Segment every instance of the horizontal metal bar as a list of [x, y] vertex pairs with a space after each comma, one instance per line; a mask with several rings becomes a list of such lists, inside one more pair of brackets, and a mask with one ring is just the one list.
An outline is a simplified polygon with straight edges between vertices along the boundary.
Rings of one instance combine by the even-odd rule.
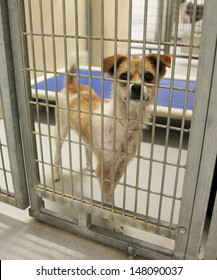
[[[119, 152], [117, 153], [121, 154], [126, 155], [131, 157], [135, 159], [140, 159], [149, 161], [150, 159], [149, 157], [145, 157], [140, 155], [133, 155], [129, 153]], [[80, 143], [76, 141], [72, 140], [61, 139], [61, 141], [68, 143], [77, 144], [81, 145], [79, 146], [89, 147], [89, 145], [84, 143]], [[33, 132], [33, 134], [40, 136], [48, 137], [48, 135], [46, 134], [41, 133]], [[153, 157], [152, 161], [158, 163], [164, 163], [164, 161], [158, 160], [154, 158]], [[177, 167], [177, 165], [173, 163], [167, 162], [165, 163], [169, 166], [172, 166]], [[184, 164], [180, 164], [179, 167], [184, 169], [187, 166]], [[38, 159], [35, 160], [38, 162], [44, 163], [44, 161], [41, 161]], [[106, 151], [111, 152], [111, 150], [103, 148], [105, 149], [102, 150]], [[53, 136], [49, 136], [52, 137], [50, 138], [57, 139], [57, 138]], [[96, 147], [99, 151], [101, 149], [97, 147]], [[49, 164], [48, 162], [47, 164]]]
[[15, 197], [12, 195], [4, 194], [1, 190], [0, 195], [0, 201], [11, 205], [16, 207], [20, 207], [19, 206]]
[[[186, 87], [183, 87], [167, 86], [159, 84], [158, 86], [159, 90], [160, 88], [165, 89], [169, 89], [170, 91], [171, 87], [173, 90], [182, 91], [186, 91]], [[74, 74], [76, 75], [72, 75], [80, 78], [89, 78], [99, 80], [101, 80], [101, 77], [92, 75], [80, 74]], [[27, 71], [34, 72], [44, 73], [45, 72], [48, 74], [52, 74], [55, 72], [49, 71], [45, 71], [41, 69], [26, 68]], [[112, 81], [110, 82], [118, 81], [124, 83], [128, 83], [122, 80], [106, 77], [102, 79], [105, 81]], [[191, 89], [192, 88], [188, 88], [188, 92], [196, 93], [195, 92], [195, 88]], [[155, 87], [156, 84], [152, 84], [144, 83], [144, 85], [147, 85], [151, 87]], [[59, 75], [65, 75], [65, 73], [59, 72], [57, 70], [56, 74]], [[132, 82], [128, 84], [133, 84], [133, 82]], [[69, 76], [71, 76], [71, 75], [70, 73]], [[46, 83], [46, 80], [45, 81]]]
[[156, 219], [149, 217], [147, 223], [145, 217], [139, 213], [135, 218], [135, 213], [127, 210], [126, 209], [123, 216], [122, 209], [113, 206], [113, 211], [109, 208], [104, 205], [102, 206], [101, 202], [96, 203], [92, 206], [92, 201], [84, 200], [82, 202], [75, 198], [65, 196], [63, 197], [61, 193], [59, 194], [53, 194], [53, 192], [48, 190], [44, 191], [44, 189], [39, 189], [39, 186], [36, 190], [37, 196], [44, 198], [63, 204], [63, 205], [73, 207], [79, 211], [83, 211], [87, 213], [95, 215], [105, 219], [111, 220], [115, 219], [118, 222], [123, 223], [129, 226], [135, 227], [139, 229], [144, 230], [151, 233], [158, 234], [167, 238], [174, 239], [176, 234], [176, 225], [173, 225], [172, 229], [168, 230], [169, 223], [161, 221], [159, 225], [156, 225], [157, 222]]
[[[83, 176], [87, 176], [87, 173], [83, 172], [83, 170], [79, 171], [72, 168], [68, 168], [63, 166], [61, 166], [62, 171], [66, 171], [72, 173]], [[34, 161], [38, 164], [50, 166], [55, 167], [59, 167], [54, 164], [37, 159]], [[123, 186], [134, 190], [136, 186], [132, 185], [128, 184], [130, 183], [121, 182], [117, 181], [119, 182], [115, 182], [120, 186]], [[138, 186], [138, 190], [142, 192], [148, 192], [151, 194], [159, 195], [160, 194], [159, 192], [146, 189], [139, 187]], [[175, 196], [164, 194], [162, 194], [163, 197], [177, 200], [181, 200], [181, 196]], [[176, 167], [178, 166], [176, 164], [172, 164], [166, 163], [167, 166], [171, 166]], [[92, 177], [96, 179], [100, 179], [102, 178], [97, 176], [93, 174], [92, 173]], [[164, 163], [162, 162], [153, 160], [153, 162], [160, 163]], [[106, 179], [104, 179], [105, 181], [112, 182], [112, 180]], [[142, 160], [143, 158], [141, 157], [138, 159]], [[148, 161], [150, 161], [150, 159], [145, 159]], [[181, 169], [182, 169], [182, 167], [178, 167]], [[49, 186], [45, 186], [48, 187], [49, 189]]]
[[0, 166], [0, 170], [5, 172], [11, 174], [11, 170], [6, 170], [8, 169], [2, 168]]
[[37, 219], [47, 223], [64, 229], [65, 230], [73, 232], [79, 235], [96, 241], [106, 245], [115, 247], [124, 251], [128, 252], [129, 245], [133, 246], [136, 255], [143, 256], [147, 258], [159, 260], [160, 259], [168, 259], [168, 260], [173, 258], [173, 251], [157, 245], [146, 242], [130, 237], [126, 236], [100, 228], [96, 226], [92, 225], [88, 228], [84, 229], [79, 227], [79, 226], [68, 219], [63, 217], [59, 215], [53, 211], [49, 211], [45, 209], [41, 209], [41, 212], [34, 213], [34, 209], [30, 209], [30, 214]]
[[[25, 32], [24, 35], [29, 36], [33, 36], [42, 37], [40, 36], [47, 37], [53, 37], [53, 36], [57, 38], [77, 39], [81, 39], [86, 40], [90, 39], [93, 40], [97, 40], [101, 41], [102, 39], [101, 37], [91, 36], [90, 37], [88, 36], [64, 35], [58, 34], [38, 33], [32, 32], [34, 33]], [[143, 44], [143, 42], [142, 40], [128, 39], [110, 38], [103, 38], [103, 41], [108, 41], [108, 42], [112, 41], [113, 42], [115, 41], [125, 43], [139, 43]], [[173, 42], [169, 42], [161, 41], [161, 45], [173, 46], [174, 44]], [[189, 47], [189, 44], [177, 43], [177, 47]], [[158, 41], [151, 41], [147, 40], [146, 43], [146, 44], [150, 44], [157, 45], [158, 43]], [[200, 48], [200, 44], [195, 45], [193, 44], [192, 48]]]
[[1, 138], [0, 141], [0, 146], [6, 148], [8, 148], [8, 145], [7, 144], [3, 144], [1, 141]]

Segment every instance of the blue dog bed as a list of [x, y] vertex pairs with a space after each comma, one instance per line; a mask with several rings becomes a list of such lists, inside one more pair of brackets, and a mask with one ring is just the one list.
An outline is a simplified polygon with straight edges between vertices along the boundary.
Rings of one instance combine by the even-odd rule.
[[[191, 114], [193, 109], [194, 101], [194, 91], [196, 84], [194, 81], [190, 81], [188, 86], [189, 90], [187, 93], [187, 100], [185, 101], [186, 91], [186, 81], [177, 79], [174, 82], [172, 92], [172, 97], [171, 108], [174, 116], [177, 115], [177, 118], [181, 119], [185, 106], [191, 117]], [[161, 111], [165, 111], [165, 118], [167, 112], [168, 114], [168, 109], [170, 105], [170, 101], [171, 91], [170, 89], [171, 85], [171, 80], [167, 78], [163, 78], [160, 83], [159, 92], [158, 90], [157, 108], [161, 108]], [[64, 74], [58, 74], [55, 79], [54, 77], [47, 78], [46, 82], [43, 80], [37, 83], [37, 88], [36, 85], [32, 85], [32, 89], [36, 89], [41, 91], [56, 92], [56, 91], [60, 92], [64, 85]], [[91, 75], [92, 77], [91, 81], [91, 85], [95, 92], [101, 97], [102, 91], [101, 86], [101, 71], [91, 71]], [[111, 81], [105, 80], [104, 83], [104, 98], [110, 98], [111, 88]], [[81, 75], [80, 79], [80, 83], [88, 85], [89, 81], [88, 77], [82, 77], [83, 74], [87, 76], [89, 72], [86, 70], [79, 70], [80, 75]], [[186, 107], [184, 103], [187, 102]]]

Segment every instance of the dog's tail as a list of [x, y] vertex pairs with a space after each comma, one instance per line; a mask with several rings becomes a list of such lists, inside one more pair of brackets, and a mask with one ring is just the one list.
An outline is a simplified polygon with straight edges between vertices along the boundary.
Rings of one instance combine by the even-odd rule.
[[[65, 80], [65, 88], [68, 89], [68, 93], [73, 94], [80, 92], [84, 92], [88, 93], [90, 89], [89, 88], [87, 85], [78, 83], [76, 79], [74, 73], [75, 75], [76, 69], [74, 65], [72, 65], [69, 69], [68, 73]], [[92, 88], [92, 93], [95, 93], [93, 89]]]
[[71, 93], [76, 93], [77, 91], [77, 82], [75, 78], [75, 75], [73, 75], [76, 71], [76, 69], [74, 65], [73, 65], [69, 68], [65, 81], [65, 88], [68, 88], [68, 92]]

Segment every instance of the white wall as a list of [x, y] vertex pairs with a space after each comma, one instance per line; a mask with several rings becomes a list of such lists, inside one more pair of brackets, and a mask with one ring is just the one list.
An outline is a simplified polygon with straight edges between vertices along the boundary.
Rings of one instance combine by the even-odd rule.
[[[91, 40], [91, 64], [97, 66], [101, 66], [101, 56], [105, 56], [113, 54], [115, 50], [114, 36], [115, 24], [115, 10], [116, 12], [115, 0], [104, 0], [104, 38], [113, 40], [104, 40], [104, 53], [101, 53], [101, 40]], [[55, 51], [56, 67], [58, 69], [65, 66], [65, 54], [67, 51], [67, 60], [69, 64], [75, 63], [75, 48], [76, 40], [71, 38], [65, 38], [56, 36], [55, 41], [56, 53]], [[118, 0], [118, 20], [117, 24], [118, 30], [118, 39], [128, 40], [129, 10], [129, 0]], [[148, 0], [148, 13], [147, 40], [155, 40], [156, 36], [158, 19], [158, 0]], [[143, 1], [139, 0], [133, 0], [134, 9], [133, 7], [134, 14], [132, 19], [134, 23], [132, 31], [132, 39], [142, 39], [143, 15]], [[102, 21], [101, 16], [101, 0], [91, 0], [91, 35], [100, 38], [101, 34]], [[54, 31], [55, 35], [64, 36], [63, 9], [63, 5], [64, 1], [60, 0], [52, 1], [54, 9]], [[69, 36], [75, 35], [75, 9], [74, 5], [75, 1], [69, 0], [65, 0], [66, 5], [65, 9], [66, 19], [66, 34]], [[79, 36], [87, 36], [87, 0], [78, 0], [78, 6]], [[54, 71], [54, 63], [53, 40], [52, 36], [49, 37], [45, 36], [44, 39], [45, 58], [46, 70], [50, 71]], [[41, 21], [39, 1], [31, 0], [32, 11], [33, 33], [42, 34], [41, 25]], [[34, 36], [35, 58], [36, 69], [42, 70], [44, 68], [43, 57], [43, 49], [42, 36]], [[45, 34], [52, 34], [52, 25], [50, 0], [42, 1], [43, 7], [43, 22]], [[87, 40], [79, 39], [79, 52], [80, 64], [87, 65], [88, 61], [87, 44]], [[128, 42], [117, 42], [117, 52], [127, 54], [128, 52]], [[26, 12], [27, 32], [30, 32], [29, 1], [25, 1]], [[33, 53], [30, 36], [28, 36], [29, 53], [30, 61], [30, 65], [33, 69]], [[65, 52], [65, 42], [67, 42], [67, 49]], [[36, 73], [41, 76], [44, 73]]]
[[[92, 55], [92, 59], [93, 65], [101, 66], [101, 55], [105, 56], [114, 54], [115, 45], [114, 40], [115, 42], [115, 10], [116, 12], [115, 0], [104, 0], [104, 39], [111, 39], [114, 41], [104, 40], [104, 55], [101, 52], [101, 42], [98, 40], [92, 42], [92, 48], [93, 50]], [[117, 25], [118, 39], [123, 39], [128, 40], [128, 24], [129, 4], [129, 0], [117, 0], [118, 6], [117, 10], [118, 12], [118, 20]], [[92, 32], [93, 36], [101, 37], [101, 28], [102, 24], [101, 13], [101, 0], [93, 0], [92, 3]], [[127, 49], [128, 43], [118, 42], [117, 45], [117, 52], [127, 54]]]
[[[43, 18], [41, 18], [39, 1], [33, 0], [31, 2], [31, 6], [33, 29], [33, 33], [42, 34], [41, 23], [43, 20], [44, 34], [52, 34], [52, 22], [50, 0], [42, 1], [43, 7]], [[75, 48], [76, 40], [71, 38], [64, 39], [57, 36], [55, 38], [55, 46], [56, 50], [55, 54], [56, 58], [56, 68], [58, 69], [65, 66], [65, 43], [67, 40], [67, 61], [71, 64], [75, 62]], [[104, 0], [104, 37], [109, 38], [114, 40], [115, 12], [115, 0]], [[28, 43], [30, 67], [33, 68], [33, 54], [35, 51], [35, 68], [41, 70], [44, 68], [43, 55], [43, 49], [42, 36], [34, 36], [34, 52], [32, 48], [31, 37], [28, 35]], [[128, 39], [128, 0], [118, 0], [118, 39]], [[99, 37], [101, 36], [101, 0], [91, 1], [91, 35]], [[63, 0], [56, 0], [52, 1], [54, 9], [54, 34], [64, 36], [63, 9]], [[66, 16], [66, 33], [68, 36], [76, 34], [75, 29], [75, 12], [74, 1], [70, 0], [65, 0], [66, 6], [65, 10]], [[87, 0], [78, 0], [78, 6], [79, 36], [87, 36]], [[54, 63], [53, 40], [52, 36], [48, 37], [44, 36], [44, 52], [46, 68], [47, 71], [54, 71]], [[92, 40], [91, 43], [92, 49], [91, 54], [91, 64], [95, 66], [101, 66], [101, 44], [99, 40], [96, 41]], [[87, 40], [79, 39], [79, 54], [80, 64], [84, 65], [88, 65]], [[104, 56], [110, 55], [114, 53], [114, 42], [105, 41], [104, 46]], [[25, 1], [25, 7], [27, 32], [30, 32], [30, 12], [29, 1]], [[127, 43], [118, 43], [118, 52], [127, 53]], [[43, 73], [38, 72], [38, 76], [43, 75]]]
[[[67, 59], [70, 64], [74, 63], [75, 51], [75, 44], [76, 40], [71, 38], [66, 39], [56, 36], [55, 39], [55, 45], [56, 67], [57, 69], [62, 68], [65, 64], [65, 42], [67, 46]], [[52, 1], [53, 5], [54, 21], [54, 34], [57, 35], [64, 36], [65, 34], [64, 30], [63, 13], [63, 9], [62, 0], [56, 0]], [[65, 9], [66, 21], [66, 35], [75, 35], [75, 12], [74, 1], [69, 0], [65, 0], [66, 5]], [[44, 42], [46, 70], [50, 71], [54, 71], [54, 61], [53, 40], [51, 36], [49, 37], [44, 37]], [[42, 33], [41, 25], [42, 19], [40, 14], [40, 10], [39, 1], [31, 1], [32, 10], [32, 17], [33, 33]], [[42, 1], [43, 5], [43, 16], [44, 34], [52, 34], [52, 21], [50, 1]], [[35, 59], [36, 69], [43, 69], [43, 49], [42, 36], [34, 36], [34, 43]], [[78, 3], [79, 35], [83, 36], [86, 35], [86, 0], [79, 0]], [[79, 55], [81, 64], [85, 64], [87, 60], [87, 49], [85, 40], [79, 40], [79, 47], [80, 55]], [[30, 32], [30, 13], [29, 15], [30, 8], [27, 1], [25, 1], [25, 8], [26, 18], [27, 32]], [[29, 35], [28, 38], [29, 54], [30, 66], [33, 67], [33, 51], [31, 42], [31, 38]], [[42, 73], [38, 73], [38, 75], [42, 75]]]

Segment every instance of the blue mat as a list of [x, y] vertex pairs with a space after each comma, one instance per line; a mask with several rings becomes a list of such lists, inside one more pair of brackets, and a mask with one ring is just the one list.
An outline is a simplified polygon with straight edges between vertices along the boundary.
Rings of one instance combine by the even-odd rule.
[[[173, 85], [172, 102], [172, 108], [180, 109], [184, 108], [185, 97], [186, 93], [186, 80], [175, 80]], [[54, 77], [47, 79], [47, 83], [45, 85], [45, 81], [42, 81], [37, 84], [37, 89], [40, 90], [45, 90], [46, 86], [48, 91], [56, 91], [56, 87], [55, 85], [57, 82], [57, 91], [60, 92], [64, 85], [64, 75], [59, 74], [57, 77], [57, 81], [55, 81]], [[170, 101], [170, 88], [159, 88], [157, 104], [158, 106], [169, 107]], [[96, 93], [100, 96], [102, 92], [101, 87], [101, 71], [91, 71], [91, 75], [98, 77], [100, 79], [92, 78], [92, 87]], [[194, 92], [188, 92], [187, 103], [187, 110], [193, 110], [194, 98]], [[110, 98], [111, 88], [111, 81], [104, 81], [104, 98]], [[163, 78], [160, 83], [160, 85], [170, 87], [171, 79]], [[84, 77], [80, 77], [80, 83], [88, 85], [88, 78]], [[196, 84], [192, 80], [189, 84], [189, 89], [194, 91]], [[79, 70], [80, 74], [87, 75], [89, 71], [85, 70]], [[34, 84], [31, 88], [36, 88]]]

